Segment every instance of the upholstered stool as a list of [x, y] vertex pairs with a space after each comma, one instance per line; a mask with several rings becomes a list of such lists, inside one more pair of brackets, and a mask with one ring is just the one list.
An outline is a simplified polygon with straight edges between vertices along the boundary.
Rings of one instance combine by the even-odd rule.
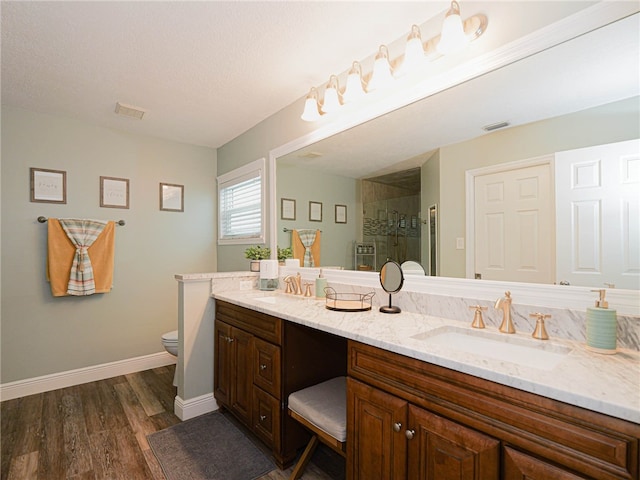
[[291, 474], [290, 480], [295, 480], [299, 479], [317, 446], [319, 440], [344, 457], [346, 449], [346, 377], [337, 377], [332, 379], [295, 392], [290, 395], [288, 401], [288, 411], [290, 416], [311, 431], [312, 437]]

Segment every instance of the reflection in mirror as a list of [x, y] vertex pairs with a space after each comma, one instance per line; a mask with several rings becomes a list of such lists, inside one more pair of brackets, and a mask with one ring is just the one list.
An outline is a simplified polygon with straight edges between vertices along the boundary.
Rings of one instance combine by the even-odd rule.
[[404, 275], [418, 275], [423, 276], [425, 275], [425, 271], [421, 264], [417, 262], [413, 261], [406, 261], [401, 264], [401, 268]]
[[380, 306], [380, 312], [385, 313], [401, 313], [401, 308], [392, 305], [392, 294], [399, 292], [403, 285], [404, 279], [401, 267], [396, 261], [388, 261], [381, 267], [380, 274], [380, 282], [382, 287], [389, 295], [389, 302], [388, 306]]
[[[302, 200], [327, 176], [324, 188], [327, 204], [348, 204], [348, 224], [323, 224], [332, 230], [326, 239], [324, 255], [331, 263], [355, 270], [353, 244], [366, 240], [366, 217], [387, 226], [386, 245], [375, 241], [379, 252], [378, 265], [388, 258], [398, 261], [413, 260], [422, 264], [429, 275], [473, 279], [474, 270], [468, 268], [466, 256], [469, 246], [465, 192], [465, 171], [525, 160], [569, 150], [638, 138], [640, 111], [639, 55], [637, 25], [639, 15], [635, 14], [549, 49], [330, 137], [277, 160], [277, 196]], [[365, 181], [413, 169], [419, 172], [420, 185], [418, 205], [419, 255], [402, 257], [403, 240], [400, 225], [411, 226], [412, 215], [388, 204], [368, 211], [364, 201]], [[504, 120], [510, 123], [509, 127], [487, 133], [481, 127]], [[284, 246], [289, 239], [278, 236], [278, 242]], [[319, 193], [307, 200], [323, 201]], [[293, 222], [281, 222], [278, 231]], [[555, 274], [552, 284], [564, 279]], [[515, 276], [507, 281], [527, 281]], [[389, 251], [396, 239], [397, 251]], [[342, 194], [348, 191], [353, 193], [349, 199]], [[577, 279], [570, 285], [581, 285]]]
[[419, 262], [421, 255], [421, 222], [419, 221], [421, 192], [420, 175], [420, 168], [413, 168], [362, 180], [361, 185], [361, 194], [363, 206], [363, 237], [365, 241], [375, 242], [376, 246], [377, 264], [381, 265], [387, 260], [391, 259], [401, 264], [406, 261], [412, 261]]
[[429, 261], [429, 276], [438, 276], [438, 267], [437, 269], [438, 261], [437, 249], [438, 241], [438, 229], [437, 224], [438, 220], [437, 213], [437, 205], [431, 205], [428, 211], [429, 239], [428, 247]]

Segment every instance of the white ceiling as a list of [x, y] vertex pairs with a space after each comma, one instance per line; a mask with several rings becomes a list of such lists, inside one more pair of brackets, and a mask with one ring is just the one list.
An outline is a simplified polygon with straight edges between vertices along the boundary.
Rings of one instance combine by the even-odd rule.
[[[305, 95], [310, 87], [325, 82], [330, 74], [342, 72], [355, 60], [367, 57], [383, 42], [390, 42], [407, 33], [412, 23], [421, 22], [447, 9], [448, 1], [395, 2], [275, 1], [125, 2], [3, 2], [1, 6], [2, 22], [2, 104], [78, 118], [99, 125], [217, 148]], [[117, 101], [147, 110], [142, 121], [114, 115]]]
[[[449, 1], [401, 1], [306, 1], [92, 2], [6, 2], [0, 4], [2, 19], [2, 104], [77, 118], [98, 125], [216, 148], [304, 96], [310, 86], [322, 85], [331, 73], [341, 73], [355, 60], [369, 59], [380, 43], [391, 43], [406, 36], [412, 23], [422, 24], [434, 16], [434, 24], [440, 23]], [[460, 123], [442, 113], [463, 111], [477, 123], [502, 120], [506, 111], [518, 122], [536, 116], [529, 113], [520, 116], [520, 109], [533, 108], [536, 115], [544, 115], [548, 106], [552, 112], [559, 111], [553, 98], [540, 103], [550, 86], [543, 77], [533, 78], [510, 97], [492, 101], [501, 92], [497, 82], [486, 85], [487, 93], [473, 111], [467, 109], [470, 90], [464, 95], [451, 94], [424, 121], [430, 125], [433, 148], [457, 140], [449, 135]], [[519, 10], [526, 3], [539, 6], [525, 19], [538, 27], [544, 25], [551, 10], [571, 12], [584, 7], [572, 2], [529, 2], [501, 2]], [[495, 31], [514, 36], [515, 23], [492, 13], [488, 21], [491, 35], [485, 42], [495, 41]], [[116, 101], [145, 109], [146, 113], [141, 121], [114, 114]], [[580, 79], [580, 86], [601, 76], [572, 66], [565, 81]], [[629, 52], [617, 52], [612, 56], [599, 50], [609, 68], [627, 60]], [[462, 8], [488, 10], [500, 2], [463, 1]], [[621, 75], [637, 74], [637, 58]], [[556, 60], [551, 69], [564, 69], [564, 60]], [[512, 84], [508, 76], [497, 76], [496, 81]], [[571, 94], [574, 110], [582, 97]]]

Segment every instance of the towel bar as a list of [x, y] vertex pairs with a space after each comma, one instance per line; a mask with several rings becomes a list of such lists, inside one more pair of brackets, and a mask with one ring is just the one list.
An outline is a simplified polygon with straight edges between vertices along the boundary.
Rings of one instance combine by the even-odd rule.
[[[283, 232], [292, 232], [293, 230], [294, 229], [290, 229], [285, 227], [283, 228]], [[315, 230], [316, 230], [322, 233], [322, 230], [316, 229]], [[308, 229], [310, 230], [314, 230], [315, 229]]]
[[[46, 223], [48, 219], [48, 218], [43, 216], [39, 216], [36, 220], [40, 223]], [[117, 220], [119, 221], [114, 221], [117, 225], [122, 226], [123, 226], [127, 223], [123, 220]]]

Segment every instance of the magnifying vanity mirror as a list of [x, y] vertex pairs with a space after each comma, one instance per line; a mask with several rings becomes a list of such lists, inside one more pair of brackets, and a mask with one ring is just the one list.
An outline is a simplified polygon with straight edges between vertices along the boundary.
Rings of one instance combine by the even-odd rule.
[[380, 282], [383, 289], [389, 296], [389, 304], [380, 307], [380, 312], [385, 313], [393, 314], [402, 312], [400, 308], [392, 305], [392, 294], [399, 292], [403, 286], [404, 278], [401, 266], [396, 261], [386, 261], [380, 269]]

